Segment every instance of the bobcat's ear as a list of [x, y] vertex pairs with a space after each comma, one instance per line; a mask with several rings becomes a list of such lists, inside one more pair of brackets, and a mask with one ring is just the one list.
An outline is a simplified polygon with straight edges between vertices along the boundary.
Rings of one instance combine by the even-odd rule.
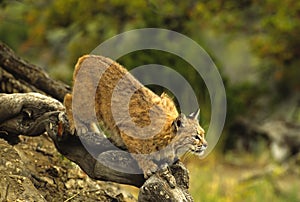
[[191, 113], [188, 117], [192, 119], [197, 120], [199, 119], [200, 109], [200, 108], [196, 110], [196, 111]]

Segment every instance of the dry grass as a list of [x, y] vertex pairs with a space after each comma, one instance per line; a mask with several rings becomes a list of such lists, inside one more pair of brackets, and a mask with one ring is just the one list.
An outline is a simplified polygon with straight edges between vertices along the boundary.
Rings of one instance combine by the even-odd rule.
[[[293, 171], [288, 164], [282, 165], [278, 165], [270, 161], [268, 153], [267, 152], [259, 157], [255, 157], [254, 155], [244, 154], [239, 155], [227, 154], [225, 157], [214, 154], [212, 154], [202, 161], [192, 157], [185, 161], [190, 171], [190, 191], [196, 202], [204, 201], [207, 202], [215, 202], [220, 201], [224, 202], [241, 201], [249, 202], [256, 201], [270, 201], [274, 202], [287, 201], [300, 201], [300, 194], [298, 190], [300, 189], [300, 177], [299, 173]], [[299, 169], [299, 166], [295, 169]]]
[[[244, 154], [239, 154], [229, 153], [224, 156], [219, 154], [213, 153], [204, 159], [200, 160], [197, 157], [188, 155], [183, 160], [184, 164], [188, 167], [190, 174], [190, 192], [194, 198], [195, 202], [252, 202], [268, 201], [277, 202], [296, 202], [300, 201], [300, 165], [297, 166], [288, 164], [280, 165], [277, 164], [272, 161], [268, 152], [264, 152], [258, 156], [257, 155], [242, 153]], [[124, 185], [123, 188], [134, 194], [137, 199], [138, 189], [136, 188]]]

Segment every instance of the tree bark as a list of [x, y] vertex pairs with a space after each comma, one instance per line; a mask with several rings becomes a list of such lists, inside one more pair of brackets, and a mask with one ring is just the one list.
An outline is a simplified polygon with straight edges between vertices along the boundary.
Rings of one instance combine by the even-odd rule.
[[[62, 102], [66, 93], [70, 92], [70, 86], [66, 85], [61, 82], [56, 81], [51, 78], [40, 68], [32, 64], [28, 63], [17, 56], [15, 54], [9, 47], [4, 44], [5, 43], [0, 42], [0, 63], [1, 69], [0, 73], [1, 85], [1, 91], [6, 92], [10, 90], [13, 92], [32, 92], [30, 91], [39, 92], [43, 92], [48, 95]], [[14, 88], [8, 88], [8, 86], [12, 86]], [[3, 89], [4, 85], [7, 87]]]

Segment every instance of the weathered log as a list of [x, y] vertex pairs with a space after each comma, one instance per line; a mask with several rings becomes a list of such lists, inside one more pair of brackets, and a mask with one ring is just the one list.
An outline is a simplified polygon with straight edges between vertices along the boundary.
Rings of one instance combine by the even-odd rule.
[[16, 143], [20, 134], [30, 136], [34, 136], [41, 135], [45, 130], [46, 125], [48, 122], [49, 117], [56, 113], [64, 110], [64, 106], [58, 101], [47, 96], [44, 96], [38, 93], [29, 93], [25, 94], [16, 93], [12, 94], [0, 94], [0, 137], [10, 141]]
[[[16, 85], [17, 81], [28, 86], [27, 89], [31, 89], [33, 90], [38, 89], [39, 91], [51, 96], [62, 102], [65, 94], [70, 91], [70, 87], [49, 77], [47, 73], [41, 68], [38, 67], [23, 60], [17, 56], [15, 54], [10, 48], [0, 41], [0, 64], [2, 71], [4, 70], [14, 76], [16, 80], [10, 79], [6, 80], [6, 84], [2, 84], [8, 86], [10, 84], [20, 88], [14, 90], [18, 90], [18, 92], [24, 92], [24, 88], [26, 88], [22, 85], [17, 84]], [[3, 78], [1, 78], [2, 83], [3, 82]], [[0, 75], [1, 77], [1, 70]]]
[[138, 200], [142, 202], [143, 201], [168, 201], [172, 202], [176, 201], [185, 202], [191, 202], [194, 200], [188, 192], [188, 188], [189, 180], [188, 172], [182, 163], [178, 161], [170, 167], [171, 174], [175, 177], [176, 183], [175, 187], [171, 188], [169, 184], [165, 178], [166, 173], [159, 172], [149, 178], [140, 189], [139, 197]]
[[20, 79], [16, 79], [14, 76], [5, 70], [1, 68], [0, 69], [0, 92], [11, 93], [18, 93], [16, 92], [23, 93], [34, 92], [38, 92], [43, 94], [43, 92], [38, 89], [30, 84]]

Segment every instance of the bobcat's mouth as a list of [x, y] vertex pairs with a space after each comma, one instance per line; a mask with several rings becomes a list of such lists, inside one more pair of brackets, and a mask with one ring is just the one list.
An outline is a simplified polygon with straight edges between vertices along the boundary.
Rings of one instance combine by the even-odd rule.
[[190, 152], [198, 156], [202, 156], [207, 147], [207, 145], [196, 146], [194, 145], [189, 145], [189, 147], [185, 147], [181, 146], [176, 149], [176, 153], [179, 157], [180, 156], [186, 153], [186, 152]]
[[198, 146], [191, 149], [192, 152], [198, 156], [202, 156], [203, 155], [205, 150], [206, 150], [207, 146], [205, 145], [200, 145], [202, 146]]

